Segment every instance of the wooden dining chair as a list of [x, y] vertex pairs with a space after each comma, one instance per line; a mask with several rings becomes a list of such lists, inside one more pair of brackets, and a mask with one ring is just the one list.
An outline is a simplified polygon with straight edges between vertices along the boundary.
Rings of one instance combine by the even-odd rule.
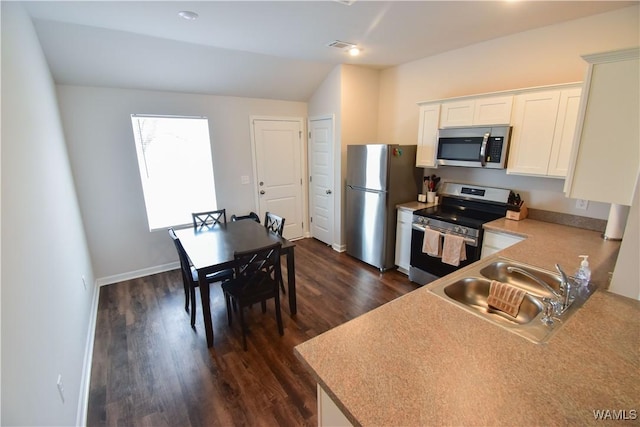
[[248, 214], [249, 215], [245, 215], [239, 216], [234, 214], [230, 217], [232, 222], [241, 220], [250, 219], [255, 221], [260, 224], [260, 219], [258, 215], [254, 212], [253, 211]]
[[270, 212], [266, 212], [264, 225], [268, 230], [273, 232], [277, 234], [282, 237], [285, 223], [285, 219], [277, 215]]
[[262, 312], [266, 313], [266, 301], [273, 298], [275, 303], [275, 310], [279, 334], [282, 336], [284, 333], [281, 313], [279, 293], [279, 285], [282, 275], [280, 261], [281, 242], [253, 250], [235, 252], [234, 257], [236, 263], [235, 272], [235, 278], [225, 281], [222, 285], [225, 297], [229, 327], [232, 323], [232, 304], [239, 307], [240, 326], [242, 330], [243, 348], [247, 350], [245, 321], [243, 312], [245, 307], [261, 302]]
[[[169, 228], [168, 232], [174, 243], [179, 257], [185, 295], [185, 311], [190, 312], [191, 318], [191, 327], [195, 328], [196, 306], [195, 288], [199, 286], [199, 278], [197, 270], [192, 266], [188, 256], [182, 244], [176, 234], [174, 228]], [[226, 269], [206, 276], [206, 280], [210, 283], [222, 282], [233, 278], [234, 272], [232, 269]]]
[[226, 215], [226, 209], [218, 209], [220, 210], [208, 211], [204, 212], [192, 213], [193, 225], [195, 231], [207, 231], [220, 224], [224, 224], [227, 222]]
[[[281, 217], [270, 212], [266, 212], [265, 217], [265, 222], [264, 224], [266, 229], [270, 231], [275, 233], [281, 237], [283, 236], [283, 232], [285, 221], [285, 219]], [[281, 276], [280, 285], [283, 294], [287, 294], [286, 293], [285, 287]]]

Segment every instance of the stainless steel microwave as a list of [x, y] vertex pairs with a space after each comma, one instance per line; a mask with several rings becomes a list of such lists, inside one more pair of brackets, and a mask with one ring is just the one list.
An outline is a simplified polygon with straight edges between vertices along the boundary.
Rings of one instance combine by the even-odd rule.
[[502, 169], [506, 167], [511, 130], [511, 126], [495, 126], [493, 127], [477, 127], [440, 129], [438, 135], [437, 164], [443, 166], [451, 166], [472, 167], [492, 169]]

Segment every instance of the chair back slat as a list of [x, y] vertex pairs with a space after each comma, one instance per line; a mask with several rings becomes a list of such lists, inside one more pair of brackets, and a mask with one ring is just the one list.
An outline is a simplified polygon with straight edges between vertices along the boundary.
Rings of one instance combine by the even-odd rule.
[[193, 225], [195, 231], [205, 231], [209, 230], [218, 225], [227, 223], [226, 214], [226, 209], [220, 209], [218, 210], [203, 212], [192, 213]]
[[265, 228], [270, 231], [275, 233], [282, 237], [285, 222], [284, 218], [270, 212], [266, 212], [265, 217]]
[[278, 284], [281, 277], [280, 255], [281, 243], [276, 243], [261, 248], [243, 252], [236, 252], [234, 256], [236, 263], [236, 280], [243, 282], [243, 291], [249, 293], [254, 289], [260, 288], [265, 285], [270, 286], [275, 286], [277, 293]]

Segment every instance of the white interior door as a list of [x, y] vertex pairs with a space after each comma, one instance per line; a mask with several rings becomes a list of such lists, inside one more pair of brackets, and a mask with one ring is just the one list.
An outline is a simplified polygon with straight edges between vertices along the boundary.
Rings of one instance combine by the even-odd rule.
[[262, 221], [264, 214], [268, 211], [285, 218], [284, 238], [294, 239], [303, 237], [302, 203], [302, 167], [301, 162], [302, 120], [282, 120], [252, 119], [253, 130], [258, 201], [260, 215]]
[[334, 142], [332, 118], [325, 118], [310, 121], [309, 175], [310, 223], [310, 230], [311, 236], [329, 245], [333, 245], [334, 213], [334, 173], [333, 150]]

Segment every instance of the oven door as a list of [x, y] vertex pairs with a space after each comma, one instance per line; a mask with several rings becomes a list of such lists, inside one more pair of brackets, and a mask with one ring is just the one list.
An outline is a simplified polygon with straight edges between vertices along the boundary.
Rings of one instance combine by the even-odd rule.
[[465, 244], [467, 260], [461, 261], [459, 266], [455, 266], [443, 263], [439, 257], [433, 257], [428, 255], [422, 251], [424, 236], [424, 232], [420, 227], [412, 226], [411, 250], [410, 263], [411, 267], [419, 269], [439, 278], [451, 273], [480, 259], [480, 253], [481, 249], [478, 245], [474, 246], [470, 244]]

